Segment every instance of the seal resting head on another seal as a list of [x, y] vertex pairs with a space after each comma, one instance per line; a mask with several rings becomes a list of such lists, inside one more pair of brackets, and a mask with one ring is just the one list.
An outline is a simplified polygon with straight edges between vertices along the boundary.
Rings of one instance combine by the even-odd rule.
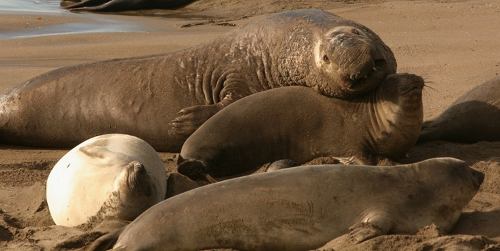
[[87, 223], [96, 224], [106, 219], [123, 220], [132, 220], [146, 209], [164, 199], [166, 188], [166, 176], [162, 162], [154, 149], [144, 141], [136, 137], [120, 134], [111, 134], [98, 136], [87, 140], [68, 152], [56, 163], [47, 180], [47, 202], [51, 216], [56, 225], [75, 226]]
[[446, 110], [434, 120], [426, 121], [423, 125], [420, 137], [418, 142], [423, 142], [435, 140], [443, 140], [467, 143], [472, 143], [480, 141], [500, 141], [500, 77], [496, 77], [474, 88], [459, 98]]
[[322, 246], [335, 238], [347, 233], [354, 242], [360, 242], [383, 234], [396, 233], [414, 234], [422, 227], [433, 224], [445, 232], [449, 231], [458, 219], [464, 206], [474, 197], [482, 182], [485, 175], [467, 166], [465, 162], [451, 158], [436, 158], [413, 164], [381, 167], [332, 165], [298, 167], [269, 173], [251, 175], [228, 180], [198, 188], [170, 198], [152, 207], [139, 216], [122, 231], [101, 237], [92, 247], [110, 247], [117, 238], [113, 248], [127, 250], [199, 250], [217, 248], [228, 248], [240, 250], [311, 250]]
[[282, 159], [290, 159], [300, 164], [322, 157], [331, 157], [352, 158], [354, 163], [363, 164], [375, 164], [383, 158], [396, 159], [403, 156], [415, 143], [419, 135], [423, 117], [422, 104], [422, 90], [425, 81], [420, 77], [412, 74], [392, 74], [374, 92], [357, 99], [345, 100], [329, 98], [303, 87], [291, 87], [279, 88], [259, 93], [243, 98], [212, 117], [187, 139], [181, 150], [178, 161], [178, 172], [197, 180], [206, 174], [216, 177], [238, 175], [251, 171], [260, 165]]
[[[209, 118], [235, 100], [253, 93], [284, 86], [305, 86], [331, 97], [350, 99], [365, 94], [376, 88], [388, 74], [396, 72], [396, 63], [393, 53], [373, 31], [362, 25], [321, 10], [308, 9], [283, 12], [257, 18], [247, 25], [211, 42], [191, 48], [161, 55], [104, 61], [61, 68], [39, 76], [0, 97], [0, 138], [2, 142], [20, 145], [58, 147], [73, 147], [80, 142], [94, 136], [109, 133], [125, 133], [142, 138], [159, 151], [178, 152], [187, 137]], [[148, 121], [143, 124], [136, 121]]]

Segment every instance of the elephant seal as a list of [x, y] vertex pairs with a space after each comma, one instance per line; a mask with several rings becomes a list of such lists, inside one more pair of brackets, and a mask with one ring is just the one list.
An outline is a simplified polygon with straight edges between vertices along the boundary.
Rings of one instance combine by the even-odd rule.
[[467, 166], [465, 162], [451, 158], [436, 158], [408, 165], [386, 166], [355, 166], [333, 165], [306, 166], [235, 178], [195, 189], [168, 199], [148, 209], [125, 228], [100, 238], [91, 247], [108, 248], [117, 240], [113, 248], [120, 250], [199, 250], [217, 248], [228, 248], [240, 250], [309, 250], [320, 247], [337, 237], [348, 232], [354, 242], [360, 242], [387, 233], [415, 233], [422, 227], [433, 224], [445, 232], [449, 231], [458, 219], [464, 206], [472, 199], [481, 185], [484, 175]]
[[93, 11], [97, 12], [120, 11], [128, 10], [147, 9], [173, 9], [182, 7], [191, 3], [196, 0], [61, 0], [61, 6], [66, 9], [73, 11]]
[[178, 160], [178, 171], [194, 179], [202, 178], [206, 174], [219, 177], [224, 176], [238, 175], [251, 170], [265, 163], [283, 159], [290, 159], [299, 164], [321, 157], [329, 156], [346, 158], [353, 157], [354, 162], [360, 164], [375, 164], [382, 158], [396, 159], [404, 155], [415, 143], [419, 135], [423, 117], [422, 104], [422, 90], [425, 81], [420, 77], [412, 74], [392, 74], [373, 92], [363, 97], [351, 100], [344, 100], [325, 97], [305, 87], [290, 87], [274, 89], [249, 96], [234, 103], [208, 120], [187, 139], [181, 150]]
[[437, 118], [424, 122], [419, 142], [423, 142], [435, 140], [442, 140], [466, 143], [472, 143], [480, 141], [500, 141], [500, 77], [496, 77], [474, 88], [459, 98], [446, 110]]
[[389, 74], [395, 72], [396, 64], [393, 54], [377, 35], [364, 26], [324, 11], [311, 9], [285, 12], [267, 16], [247, 26], [207, 44], [176, 52], [157, 56], [113, 60], [61, 68], [32, 79], [0, 98], [0, 139], [5, 143], [47, 147], [71, 147], [88, 138], [105, 133], [125, 133], [144, 139], [159, 151], [178, 152], [184, 141], [194, 130], [211, 116], [231, 102], [246, 95], [277, 87], [296, 85], [310, 87], [327, 96], [349, 99], [371, 91]]
[[146, 209], [164, 199], [166, 188], [166, 176], [163, 163], [154, 149], [144, 141], [136, 137], [120, 134], [110, 134], [95, 137], [87, 140], [65, 154], [56, 164], [48, 176], [46, 192], [48, 206], [51, 215], [56, 225], [75, 226], [87, 223], [97, 223], [105, 219], [132, 220]]

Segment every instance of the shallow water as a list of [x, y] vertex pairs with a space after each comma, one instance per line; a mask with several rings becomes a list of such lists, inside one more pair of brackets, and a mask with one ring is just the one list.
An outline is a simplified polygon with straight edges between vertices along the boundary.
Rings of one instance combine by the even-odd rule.
[[126, 21], [121, 18], [111, 15], [84, 13], [73, 13], [63, 9], [59, 6], [60, 0], [0, 0], [0, 14], [15, 15], [49, 15], [73, 16], [83, 18], [83, 21], [52, 25], [48, 25], [31, 28], [22, 28], [18, 30], [0, 32], [0, 39], [13, 39], [34, 37], [72, 34], [92, 33], [109, 32], [133, 32], [144, 31], [144, 28], [141, 24], [130, 21]]
[[70, 23], [54, 25], [51, 25], [29, 29], [24, 29], [16, 31], [8, 32], [0, 32], [0, 39], [14, 39], [35, 37], [46, 36], [63, 35], [74, 34], [93, 33], [112, 32], [133, 32], [144, 31], [141, 25], [132, 23], [116, 22], [110, 19], [101, 19], [100, 18], [101, 22], [89, 23]]
[[58, 0], [0, 0], [0, 12], [10, 12], [8, 13], [17, 12], [40, 12], [61, 13], [68, 12], [59, 7], [60, 1]]

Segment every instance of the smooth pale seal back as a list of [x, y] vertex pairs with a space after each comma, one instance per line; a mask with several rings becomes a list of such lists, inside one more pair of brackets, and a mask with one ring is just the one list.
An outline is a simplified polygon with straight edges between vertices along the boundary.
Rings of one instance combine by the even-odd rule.
[[93, 217], [110, 217], [129, 220], [133, 219], [148, 207], [164, 199], [166, 187], [166, 176], [163, 164], [156, 151], [145, 141], [133, 136], [121, 134], [107, 134], [88, 139], [71, 150], [58, 161], [49, 175], [47, 182], [47, 201], [52, 218], [57, 225], [74, 226], [86, 223]]

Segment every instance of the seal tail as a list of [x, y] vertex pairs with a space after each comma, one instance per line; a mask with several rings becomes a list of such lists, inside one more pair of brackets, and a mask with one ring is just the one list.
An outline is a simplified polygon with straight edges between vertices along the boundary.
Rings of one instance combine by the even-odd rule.
[[123, 231], [125, 227], [122, 227], [102, 236], [97, 239], [88, 247], [87, 247], [86, 251], [102, 251], [112, 249], [114, 245], [117, 241], [119, 236]]

